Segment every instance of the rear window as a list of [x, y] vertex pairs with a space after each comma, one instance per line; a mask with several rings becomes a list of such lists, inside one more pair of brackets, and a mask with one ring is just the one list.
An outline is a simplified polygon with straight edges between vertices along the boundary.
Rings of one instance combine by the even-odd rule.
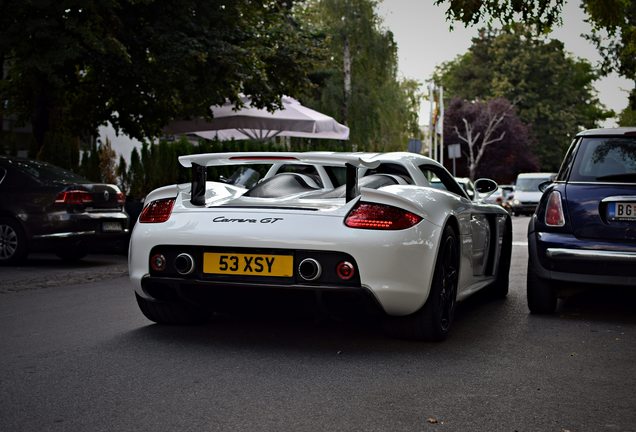
[[60, 184], [75, 183], [88, 183], [89, 181], [82, 177], [74, 173], [44, 162], [24, 159], [15, 159], [8, 162], [20, 171], [27, 174], [38, 181], [43, 184], [62, 183]]
[[580, 145], [570, 176], [570, 181], [636, 182], [636, 139], [620, 137], [598, 138], [583, 138]]
[[539, 185], [551, 179], [551, 176], [546, 176], [544, 177], [526, 177], [518, 178], [516, 184], [515, 190], [523, 192], [535, 192], [539, 191]]

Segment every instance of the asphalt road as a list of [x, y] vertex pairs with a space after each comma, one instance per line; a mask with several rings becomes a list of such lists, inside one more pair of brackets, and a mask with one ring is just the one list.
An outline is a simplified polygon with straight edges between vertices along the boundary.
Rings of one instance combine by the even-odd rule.
[[70, 266], [48, 256], [39, 256], [24, 267], [0, 269], [0, 431], [472, 431], [636, 431], [636, 296], [628, 290], [599, 290], [579, 294], [562, 303], [555, 316], [539, 317], [528, 315], [525, 297], [526, 248], [525, 237], [527, 218], [513, 218], [515, 231], [510, 294], [505, 301], [494, 301], [478, 295], [459, 305], [457, 319], [449, 340], [438, 344], [391, 340], [364, 323], [286, 319], [232, 319], [198, 327], [167, 327], [150, 324], [139, 312], [125, 273], [125, 256], [92, 256], [82, 265]]

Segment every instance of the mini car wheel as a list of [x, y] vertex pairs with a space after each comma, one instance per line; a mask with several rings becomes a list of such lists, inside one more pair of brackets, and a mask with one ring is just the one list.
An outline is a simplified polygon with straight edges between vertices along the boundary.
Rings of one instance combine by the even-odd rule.
[[555, 312], [557, 304], [557, 296], [555, 288], [552, 281], [540, 278], [533, 270], [533, 265], [532, 258], [528, 257], [527, 285], [527, 294], [528, 308], [532, 314], [550, 314]]
[[10, 265], [22, 262], [28, 253], [27, 241], [26, 236], [22, 228], [18, 222], [9, 218], [0, 218], [0, 265]]
[[508, 295], [509, 289], [509, 274], [511, 261], [512, 243], [512, 227], [510, 219], [507, 217], [506, 226], [506, 231], [504, 235], [500, 258], [499, 263], [499, 267], [496, 280], [488, 287], [489, 293], [496, 298], [504, 298]]
[[427, 300], [420, 310], [408, 316], [391, 318], [387, 321], [389, 334], [401, 338], [434, 341], [446, 340], [454, 318], [456, 302], [459, 268], [459, 252], [457, 236], [453, 228], [448, 225], [444, 231], [435, 267], [431, 289]]
[[180, 302], [156, 301], [144, 299], [135, 293], [136, 299], [141, 311], [144, 315], [148, 319], [159, 324], [182, 325], [191, 325], [204, 323], [206, 320], [205, 314], [200, 310], [185, 303]]

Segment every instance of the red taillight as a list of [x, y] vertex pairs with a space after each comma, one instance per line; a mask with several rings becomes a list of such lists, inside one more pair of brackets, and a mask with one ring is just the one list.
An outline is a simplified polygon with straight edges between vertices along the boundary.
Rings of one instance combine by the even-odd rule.
[[345, 220], [345, 225], [351, 228], [371, 229], [382, 230], [399, 230], [409, 228], [420, 222], [422, 218], [420, 216], [399, 208], [382, 204], [359, 203], [350, 211]]
[[80, 190], [72, 190], [70, 191], [60, 192], [55, 199], [55, 203], [59, 204], [78, 205], [90, 203], [92, 202], [92, 198], [89, 192]]
[[166, 199], [161, 199], [153, 201], [144, 207], [139, 217], [139, 223], [161, 223], [167, 221], [170, 217], [175, 200], [174, 198], [170, 198]]
[[547, 207], [546, 205], [545, 223], [549, 226], [560, 227], [565, 225], [565, 221], [564, 216], [562, 205], [561, 194], [557, 191], [553, 191], [548, 198]]
[[118, 192], [117, 195], [117, 203], [121, 205], [124, 205], [125, 203], [125, 194], [121, 192]]

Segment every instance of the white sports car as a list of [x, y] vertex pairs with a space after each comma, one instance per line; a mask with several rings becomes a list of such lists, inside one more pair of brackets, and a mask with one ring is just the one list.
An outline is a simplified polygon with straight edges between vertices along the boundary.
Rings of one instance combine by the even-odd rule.
[[[486, 287], [499, 297], [507, 296], [512, 238], [510, 216], [499, 206], [481, 203], [481, 199], [498, 188], [494, 180], [482, 179], [475, 181], [478, 198], [471, 200], [442, 164], [414, 153], [331, 153], [253, 152], [202, 154], [179, 157], [181, 165], [192, 168], [192, 184], [166, 186], [151, 192], [132, 234], [129, 253], [129, 270], [139, 307], [145, 316], [156, 323], [183, 324], [205, 321], [210, 312], [218, 312], [230, 305], [245, 305], [265, 299], [307, 294], [324, 308], [346, 305], [378, 311], [392, 336], [430, 340], [445, 340], [452, 323], [456, 302]], [[297, 172], [283, 172], [265, 179], [248, 189], [206, 179], [206, 167], [212, 166], [263, 163], [339, 167], [347, 180], [340, 187], [326, 187], [308, 174]]]

